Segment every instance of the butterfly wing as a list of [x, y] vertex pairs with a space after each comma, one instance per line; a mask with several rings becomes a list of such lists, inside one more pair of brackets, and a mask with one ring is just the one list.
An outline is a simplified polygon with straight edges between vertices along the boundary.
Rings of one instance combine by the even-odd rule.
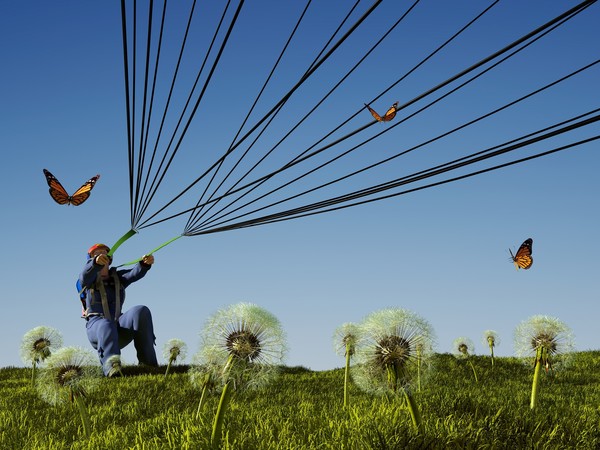
[[385, 122], [390, 121], [395, 117], [397, 110], [398, 103], [396, 101], [386, 112], [384, 116], [380, 120]]
[[70, 203], [70, 197], [64, 188], [54, 175], [47, 170], [43, 169], [49, 188], [49, 192], [51, 196], [57, 203], [61, 205]]
[[516, 269], [522, 269], [526, 270], [530, 268], [533, 262], [532, 253], [532, 244], [533, 242], [531, 237], [523, 242], [517, 251], [514, 255], [510, 251], [512, 260], [515, 265]]
[[74, 205], [74, 206], [78, 206], [82, 204], [89, 197], [92, 190], [96, 182], [101, 176], [98, 174], [91, 178], [78, 189], [70, 198], [70, 203]]
[[380, 115], [368, 105], [366, 103], [365, 105], [366, 107], [375, 119], [380, 122], [382, 121], [382, 119]]

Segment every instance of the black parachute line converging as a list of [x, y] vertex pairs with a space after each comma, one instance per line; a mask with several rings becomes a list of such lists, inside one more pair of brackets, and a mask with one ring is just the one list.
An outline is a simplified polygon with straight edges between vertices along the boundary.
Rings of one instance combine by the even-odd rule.
[[[587, 20], [586, 11], [596, 11], [596, 0], [586, 0], [554, 17], [527, 18], [519, 32], [498, 23], [510, 6], [496, 0], [470, 6], [458, 23], [444, 24], [434, 36], [419, 34], [417, 24], [432, 13], [427, 2], [360, 2], [332, 8], [315, 1], [269, 6], [238, 0], [223, 2], [121, 0], [121, 10], [130, 209], [130, 231], [113, 248], [141, 229], [180, 218], [184, 225], [180, 236], [194, 236], [267, 224], [325, 213], [386, 199], [486, 173], [568, 150], [587, 147], [598, 138], [598, 119], [589, 94], [580, 105], [563, 99], [565, 90], [577, 83], [579, 92], [593, 91], [600, 61], [590, 46], [587, 59], [566, 53], [560, 65], [551, 66], [552, 58], [540, 48]], [[394, 120], [378, 123], [363, 106], [364, 102], [383, 112], [394, 102], [398, 107]], [[472, 43], [472, 34], [493, 26], [501, 39]], [[540, 114], [524, 120], [524, 111], [537, 109]], [[389, 54], [389, 62], [381, 67], [382, 54]], [[529, 59], [547, 69], [530, 68]], [[510, 86], [504, 79], [512, 68]], [[498, 82], [505, 92], [494, 93]]]
[[[184, 235], [186, 234], [201, 222], [203, 216], [207, 213], [223, 198], [227, 196], [283, 143], [336, 89], [367, 57], [384, 39], [388, 34], [392, 32], [419, 2], [421, 0], [416, 0], [412, 5], [387, 31], [333, 87], [288, 131], [267, 151], [260, 158], [257, 162], [235, 181], [225, 193], [219, 196], [215, 202], [211, 202], [210, 206], [200, 215], [204, 206], [206, 206], [207, 202], [200, 205], [200, 200], [196, 206], [196, 210], [191, 214], [185, 227]], [[306, 73], [308, 73], [318, 60], [340, 29], [354, 9], [353, 8], [332, 35], [330, 40], [326, 43], [323, 49], [311, 64]], [[218, 190], [231, 174], [251, 148], [256, 141], [256, 138], [246, 150], [236, 164], [221, 182], [214, 192]], [[293, 161], [298, 159], [309, 152], [310, 148], [305, 150], [284, 167], [288, 167]], [[266, 128], [276, 116], [277, 111], [267, 123], [257, 138], [266, 130]], [[344, 121], [343, 126], [360, 113], [356, 112], [354, 115]], [[214, 193], [208, 200], [209, 202], [214, 197]], [[339, 125], [334, 131], [342, 127]], [[323, 141], [327, 136], [318, 141]], [[252, 191], [247, 191], [246, 194], [250, 193]]]
[[[242, 205], [245, 206], [254, 203], [264, 197], [303, 178], [311, 173], [322, 169], [330, 164], [356, 150], [367, 143], [399, 126], [475, 80], [535, 42], [558, 25], [554, 25], [551, 29], [547, 30], [533, 40], [528, 42], [497, 61], [493, 64], [460, 84], [449, 91], [420, 108], [415, 112], [405, 117], [392, 126], [380, 132], [357, 145], [345, 151], [306, 173], [251, 201]], [[349, 137], [348, 135], [343, 138], [318, 149], [306, 155], [306, 151], [275, 172], [254, 181], [244, 186], [239, 190], [252, 186], [249, 191], [245, 192], [235, 200], [227, 204], [220, 212], [234, 204], [264, 182], [290, 167], [330, 148]], [[471, 121], [435, 139], [436, 140], [494, 114], [528, 98], [585, 70], [599, 62], [596, 61], [556, 81], [502, 107], [477, 119]], [[414, 149], [400, 153], [387, 159], [363, 168], [339, 179], [344, 179], [365, 171], [403, 155]], [[215, 214], [202, 223], [196, 222], [195, 227], [187, 227], [184, 234], [193, 234], [194, 230], [200, 229], [204, 225], [214, 220]], [[236, 212], [239, 208], [229, 210], [229, 214]], [[335, 180], [324, 185], [319, 188], [335, 183]], [[236, 191], [228, 191], [225, 196], [231, 194]], [[427, 144], [422, 144], [417, 147], [422, 147]], [[322, 138], [318, 143], [323, 142]], [[433, 142], [430, 139], [427, 143]]]
[[438, 186], [525, 162], [590, 143], [600, 139], [600, 134], [564, 145], [532, 155], [471, 172], [413, 188], [365, 200], [356, 201], [361, 198], [371, 196], [395, 188], [436, 176], [447, 172], [519, 149], [540, 141], [594, 123], [600, 122], [600, 115], [596, 115], [590, 118], [547, 134], [510, 145], [503, 144], [495, 147], [493, 152], [489, 148], [451, 162], [375, 186], [338, 197], [292, 209], [244, 221], [237, 221], [241, 216], [235, 218], [236, 222], [232, 225], [224, 225], [227, 221], [222, 222], [202, 230], [196, 231], [193, 235], [199, 235], [219, 232], [277, 222], [329, 212], [399, 196]]
[[[395, 154], [383, 160], [377, 162], [336, 179], [331, 180], [306, 192], [296, 194], [290, 198], [277, 202], [280, 204], [284, 202], [343, 180], [369, 170], [412, 152], [451, 135], [469, 126], [493, 116], [550, 88], [600, 63], [599, 59], [551, 83], [491, 111], [470, 121], [423, 142], [410, 148], [402, 150]], [[221, 216], [187, 231], [187, 233], [194, 234], [199, 230], [205, 229], [218, 219], [221, 219], [226, 216]], [[287, 183], [264, 195], [266, 197], [276, 191], [287, 185], [295, 182], [310, 173], [305, 173], [296, 179], [292, 180]], [[248, 202], [241, 207], [231, 210], [229, 214], [234, 213], [243, 207], [246, 207], [261, 199], [259, 197]], [[318, 170], [335, 161], [330, 160], [312, 170]], [[276, 205], [267, 205], [251, 212], [254, 213]], [[555, 125], [530, 134], [531, 135], [539, 133], [558, 125]], [[356, 150], [356, 146], [346, 151], [346, 153]], [[567, 122], [582, 117], [578, 115], [576, 118], [568, 119]], [[584, 125], [588, 125], [596, 121], [584, 122]], [[597, 112], [594, 110], [583, 115], [583, 116]], [[567, 128], [566, 131], [570, 131], [574, 128]], [[358, 145], [361, 146], [367, 142], [363, 142]], [[338, 158], [346, 155], [340, 154]], [[516, 148], [523, 147], [522, 145]]]
[[[276, 172], [279, 172], [299, 162], [312, 157], [321, 152], [328, 149], [374, 124], [376, 122], [373, 121], [338, 140], [309, 154], [311, 150], [359, 114], [362, 110], [362, 107], [334, 129], [310, 147], [304, 150]], [[405, 78], [411, 73], [464, 31], [493, 6], [499, 2], [495, 1], [481, 13], [478, 15], [420, 62], [402, 77]], [[344, 79], [364, 61], [365, 55], [359, 61], [316, 105], [272, 148], [265, 154], [267, 155], [273, 151], [300, 123], [305, 120], [308, 115], [314, 111], [319, 104], [339, 86]], [[384, 35], [384, 37], [390, 33], [400, 22], [416, 5], [417, 1], [400, 17]], [[172, 218], [203, 207], [205, 204], [188, 209], [168, 218]], [[142, 222], [140, 229], [152, 225], [155, 223], [149, 223], [152, 216]], [[367, 55], [381, 42], [382, 38], [367, 52]], [[247, 173], [237, 181], [232, 188], [233, 189], [248, 173]], [[215, 200], [218, 201], [221, 197]], [[215, 203], [210, 201], [208, 203]]]
[[[375, 2], [350, 28], [318, 61], [312, 63], [310, 67], [281, 99], [279, 99], [275, 105], [241, 138], [232, 146], [216, 161], [197, 178], [177, 195], [160, 208], [146, 220], [146, 222], [161, 212], [177, 200], [187, 192], [195, 185], [216, 168], [243, 142], [266, 121], [279, 110], [292, 95], [335, 51], [352, 33], [375, 9], [381, 2], [381, 0]], [[133, 225], [138, 226], [139, 220]], [[164, 171], [160, 178], [162, 181]]]
[[[595, 136], [547, 151], [543, 151], [536, 155], [518, 159], [511, 162], [476, 171], [466, 176], [460, 176], [446, 181], [434, 183], [423, 187], [357, 203], [348, 204], [342, 207], [331, 208], [331, 206], [376, 194], [427, 178], [435, 176], [514, 151], [570, 131], [596, 123], [600, 121], [600, 114], [591, 117], [561, 128], [555, 129], [560, 126], [580, 118], [600, 111], [599, 108], [580, 116], [512, 140], [488, 149], [478, 151], [473, 154], [384, 183], [344, 195], [275, 214], [259, 217], [255, 219], [239, 222], [232, 226], [223, 226], [226, 222], [235, 221], [251, 213], [244, 214], [206, 227], [195, 230], [189, 235], [197, 235], [240, 228], [279, 221], [284, 217], [288, 219], [307, 216], [306, 211], [322, 210], [317, 213], [322, 213], [392, 197], [454, 181], [505, 167], [579, 146], [596, 140], [599, 136]], [[270, 205], [250, 212], [255, 213], [275, 205]], [[308, 192], [300, 192], [293, 197], [300, 197]], [[283, 203], [291, 199], [291, 198], [278, 202]]]
[[[267, 77], [238, 130], [234, 136], [227, 150], [227, 154], [232, 151], [244, 127], [248, 121], [261, 96], [274, 75], [276, 70], [301, 23], [311, 3], [310, 0], [306, 5], [279, 55]], [[325, 44], [322, 49], [312, 62], [305, 74], [306, 76], [318, 62], [336, 36], [350, 17], [352, 13], [359, 4], [360, 0], [358, 0], [343, 19], [339, 26], [335, 29], [330, 38]], [[191, 214], [185, 227], [186, 229], [193, 223], [198, 220], [198, 217], [202, 210], [199, 206], [208, 190], [217, 173], [224, 161], [221, 160], [211, 179], [208, 183], [196, 205], [195, 211]], [[251, 143], [241, 156], [209, 197], [209, 201], [228, 178], [229, 178], [239, 163], [241, 163], [252, 147]], [[265, 132], [270, 124], [281, 110], [280, 106], [271, 116], [253, 142], [257, 141], [261, 134]], [[269, 151], [262, 159], [266, 158], [270, 152]]]

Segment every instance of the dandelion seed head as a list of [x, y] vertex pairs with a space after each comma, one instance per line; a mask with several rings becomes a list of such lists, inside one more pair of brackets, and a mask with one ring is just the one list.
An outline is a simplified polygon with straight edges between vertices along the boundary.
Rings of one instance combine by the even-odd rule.
[[539, 348], [543, 348], [547, 350], [552, 354], [557, 353], [557, 346], [556, 337], [545, 333], [541, 333], [531, 338], [531, 348], [535, 350]]
[[426, 362], [432, 356], [435, 339], [433, 329], [426, 320], [408, 310], [397, 308], [389, 308], [370, 314], [360, 325], [360, 338], [356, 346], [356, 356], [357, 364], [352, 367], [352, 378], [359, 387], [365, 391], [380, 395], [395, 392], [400, 388], [408, 389], [414, 380], [419, 366], [424, 369], [428, 366]]
[[500, 343], [501, 341], [497, 332], [493, 330], [486, 330], [483, 334], [482, 339], [482, 343], [490, 347], [497, 347]]
[[253, 388], [269, 383], [278, 372], [273, 366], [282, 364], [287, 350], [285, 335], [278, 319], [266, 310], [256, 305], [249, 303], [239, 303], [219, 311], [208, 319], [207, 323], [201, 334], [202, 340], [200, 353], [196, 360], [202, 365], [222, 368], [219, 375], [225, 383], [230, 378], [234, 380], [237, 387]]
[[57, 382], [60, 386], [65, 387], [70, 385], [74, 383], [82, 374], [82, 368], [77, 366], [66, 365], [66, 366], [59, 368], [56, 374], [56, 378]]
[[529, 357], [543, 355], [543, 362], [546, 367], [550, 367], [554, 358], [560, 356], [563, 363], [566, 362], [567, 356], [574, 351], [574, 339], [570, 328], [557, 318], [543, 315], [536, 315], [524, 321], [517, 326], [514, 333], [515, 353], [521, 357]]
[[101, 378], [102, 372], [95, 355], [88, 350], [76, 347], [65, 347], [54, 352], [47, 358], [45, 367], [41, 369], [40, 374], [36, 380], [36, 387], [41, 398], [52, 404], [59, 404], [67, 402], [72, 395], [79, 395], [84, 396], [98, 388]]
[[404, 364], [412, 356], [410, 342], [400, 336], [392, 335], [385, 337], [378, 342], [378, 346], [375, 352], [379, 364], [385, 366], [393, 364]]
[[34, 351], [45, 356], [43, 359], [50, 355], [50, 347], [51, 343], [49, 339], [45, 338], [41, 338], [37, 340], [33, 343]]
[[206, 360], [207, 353], [200, 351], [192, 356], [192, 361], [188, 373], [191, 384], [196, 388], [203, 389], [206, 385], [208, 391], [215, 391], [221, 384], [221, 376], [223, 367], [218, 361]]
[[60, 332], [52, 327], [44, 326], [39, 326], [29, 331], [23, 336], [20, 349], [20, 353], [22, 361], [27, 364], [36, 364], [42, 362], [51, 355], [51, 353], [62, 346], [62, 336]]
[[226, 346], [230, 354], [232, 354], [237, 358], [252, 362], [260, 357], [261, 349], [261, 343], [259, 337], [247, 330], [240, 330], [231, 332], [226, 338]]
[[474, 353], [474, 345], [472, 340], [466, 337], [459, 337], [453, 341], [453, 353], [455, 357], [460, 358], [467, 358]]
[[335, 331], [333, 338], [335, 351], [338, 355], [343, 356], [347, 354], [351, 356], [355, 355], [356, 345], [360, 337], [360, 328], [356, 323], [347, 322], [338, 327]]
[[178, 339], [169, 339], [165, 344], [163, 348], [163, 358], [168, 361], [175, 362], [184, 360], [187, 355], [187, 345], [182, 340]]

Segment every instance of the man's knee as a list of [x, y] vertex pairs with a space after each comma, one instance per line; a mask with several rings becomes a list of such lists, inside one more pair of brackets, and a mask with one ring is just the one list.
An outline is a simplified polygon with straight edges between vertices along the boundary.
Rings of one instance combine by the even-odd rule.
[[135, 315], [139, 324], [142, 325], [152, 325], [152, 315], [150, 309], [144, 305], [139, 305], [135, 307]]

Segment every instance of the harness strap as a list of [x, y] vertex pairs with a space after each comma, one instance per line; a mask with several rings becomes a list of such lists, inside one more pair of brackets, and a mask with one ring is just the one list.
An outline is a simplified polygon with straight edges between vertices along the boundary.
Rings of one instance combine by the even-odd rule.
[[110, 313], [106, 291], [103, 283], [100, 274], [98, 274], [96, 282], [96, 285], [101, 296], [104, 318], [109, 319], [107, 320], [112, 320]]
[[[108, 300], [105, 287], [100, 274], [98, 274], [96, 282], [96, 286], [99, 292], [101, 297], [104, 317], [109, 320], [112, 320], [108, 304]], [[116, 271], [113, 271], [112, 276], [114, 280], [115, 290], [115, 321], [119, 318], [121, 314], [121, 306], [120, 291], [121, 285], [120, 280]], [[90, 293], [93, 300], [94, 297], [94, 293], [93, 289], [90, 289]]]
[[117, 321], [121, 314], [121, 306], [120, 295], [121, 285], [120, 280], [116, 272], [117, 271], [113, 271], [113, 276], [115, 284], [116, 301], [115, 310], [115, 321], [116, 319]]

